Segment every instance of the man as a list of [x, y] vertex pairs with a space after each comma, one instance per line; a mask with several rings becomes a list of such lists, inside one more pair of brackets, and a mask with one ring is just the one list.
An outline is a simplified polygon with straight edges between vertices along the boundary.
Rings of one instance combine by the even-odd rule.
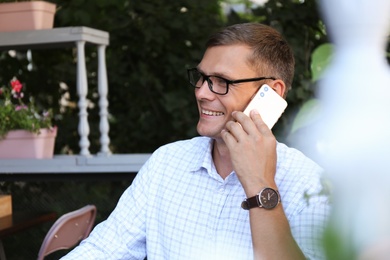
[[266, 83], [280, 95], [284, 97], [291, 86], [294, 70], [294, 60], [292, 50], [277, 31], [267, 26], [255, 23], [233, 25], [212, 36], [206, 46], [206, 51], [199, 65], [194, 69], [188, 70], [190, 82], [194, 88], [199, 111], [197, 130], [201, 137], [175, 142], [157, 149], [139, 172], [131, 186], [124, 192], [117, 206], [107, 220], [98, 225], [82, 244], [63, 259], [142, 259], [146, 256], [150, 259], [288, 259], [321, 258], [322, 252], [316, 244], [324, 228], [329, 211], [327, 198], [319, 195], [322, 188], [320, 180], [322, 169], [298, 151], [276, 141], [271, 131], [265, 124], [256, 110], [252, 110], [249, 117], [242, 112], [260, 86]]

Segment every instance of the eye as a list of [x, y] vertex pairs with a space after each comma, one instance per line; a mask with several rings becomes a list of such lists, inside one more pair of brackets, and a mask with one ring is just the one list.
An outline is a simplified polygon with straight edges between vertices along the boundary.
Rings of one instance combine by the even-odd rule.
[[193, 79], [194, 83], [198, 86], [201, 86], [202, 85], [204, 81], [204, 77], [200, 72], [196, 71], [195, 71], [193, 75]]
[[213, 77], [212, 80], [215, 85], [222, 86], [226, 86], [226, 80], [222, 78], [218, 77]]

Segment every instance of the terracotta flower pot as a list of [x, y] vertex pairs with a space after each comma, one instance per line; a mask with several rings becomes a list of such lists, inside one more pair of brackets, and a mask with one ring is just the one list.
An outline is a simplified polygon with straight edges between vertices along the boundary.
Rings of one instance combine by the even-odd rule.
[[0, 3], [0, 32], [19, 31], [24, 30], [28, 30], [49, 29], [53, 28], [54, 17], [56, 10], [56, 5], [48, 2], [42, 1], [26, 1], [24, 2]]
[[55, 139], [57, 132], [57, 127], [50, 129], [41, 129], [39, 134], [33, 133], [23, 130], [15, 130], [8, 132], [4, 139], [0, 139], [0, 159], [30, 158], [39, 159], [49, 159], [53, 157], [55, 141]]
[[[12, 196], [10, 195], [4, 195], [0, 194], [0, 218], [11, 215], [12, 213]], [[4, 224], [6, 224], [5, 222]]]

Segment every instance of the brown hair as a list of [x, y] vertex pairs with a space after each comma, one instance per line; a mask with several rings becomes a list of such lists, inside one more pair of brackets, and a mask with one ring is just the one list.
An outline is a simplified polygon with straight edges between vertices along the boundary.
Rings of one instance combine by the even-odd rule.
[[243, 23], [241, 24], [237, 24], [227, 27], [211, 36], [206, 44], [206, 48], [223, 45], [244, 44], [248, 46], [253, 50], [253, 54], [249, 57], [248, 62], [252, 66], [260, 73], [268, 73], [260, 76], [272, 76], [277, 78], [283, 80], [286, 85], [285, 97], [291, 87], [294, 75], [294, 70], [295, 62], [293, 52], [289, 45], [279, 32], [269, 26], [258, 23]]

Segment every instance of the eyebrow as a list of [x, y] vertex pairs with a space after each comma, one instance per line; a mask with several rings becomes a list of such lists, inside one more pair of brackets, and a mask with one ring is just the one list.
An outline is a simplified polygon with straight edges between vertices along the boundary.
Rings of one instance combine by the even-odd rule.
[[197, 66], [196, 69], [201, 73], [207, 76], [216, 76], [222, 78], [226, 80], [230, 80], [230, 81], [232, 80], [228, 78], [231, 78], [225, 75], [226, 74], [219, 73], [207, 74]]

